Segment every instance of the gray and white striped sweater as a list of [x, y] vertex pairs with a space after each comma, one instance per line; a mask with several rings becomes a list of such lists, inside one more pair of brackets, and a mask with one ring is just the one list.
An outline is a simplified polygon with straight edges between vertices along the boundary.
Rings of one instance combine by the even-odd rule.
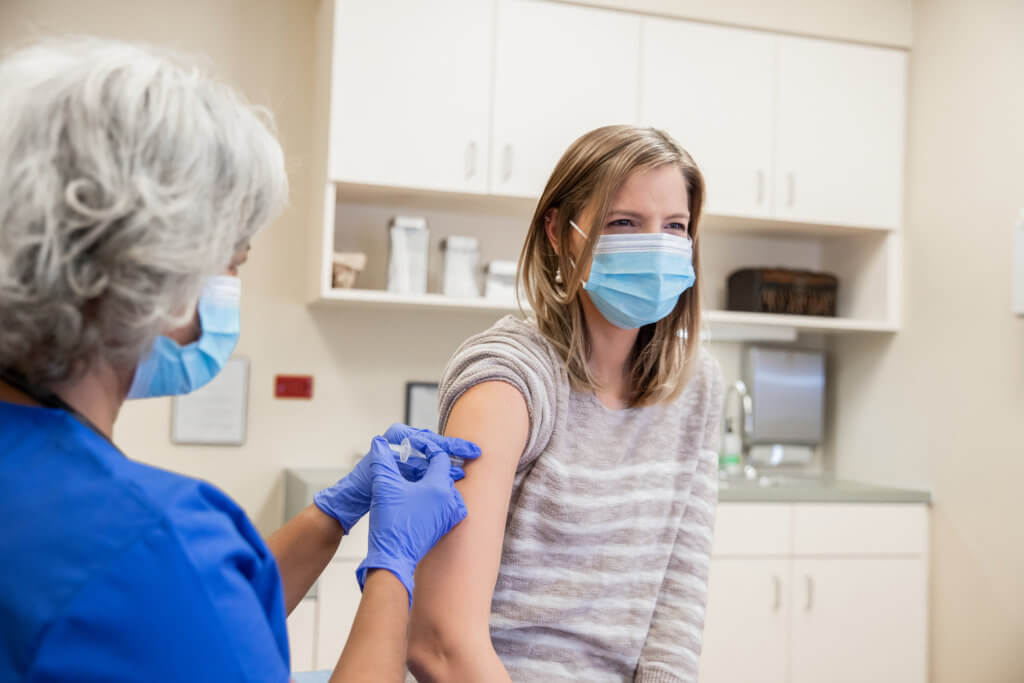
[[616, 411], [605, 408], [592, 393], [571, 391], [563, 362], [533, 324], [507, 316], [487, 331], [467, 340], [451, 359], [440, 388], [440, 427], [442, 431], [457, 399], [473, 385], [494, 380], [509, 382], [525, 396], [531, 432], [514, 480], [499, 574], [493, 598], [490, 629], [493, 644], [514, 681], [630, 681], [665, 683], [696, 681], [701, 645], [717, 487], [717, 452], [722, 396], [721, 370], [705, 350], [684, 393], [672, 403]]

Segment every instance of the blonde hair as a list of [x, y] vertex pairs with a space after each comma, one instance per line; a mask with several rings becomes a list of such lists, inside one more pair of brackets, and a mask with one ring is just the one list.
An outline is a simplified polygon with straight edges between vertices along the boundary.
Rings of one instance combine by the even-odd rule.
[[570, 382], [577, 389], [592, 390], [600, 387], [586, 363], [592, 346], [579, 295], [586, 268], [574, 268], [568, 249], [554, 249], [545, 229], [551, 209], [558, 209], [553, 232], [557, 244], [569, 244], [572, 219], [578, 223], [585, 207], [593, 209], [593, 224], [579, 226], [589, 234], [577, 263], [589, 264], [613, 197], [631, 174], [673, 163], [680, 169], [687, 186], [690, 217], [690, 235], [693, 241], [693, 267], [697, 278], [692, 287], [682, 294], [671, 313], [658, 322], [641, 327], [631, 357], [630, 405], [645, 405], [674, 400], [686, 386], [699, 351], [701, 319], [699, 249], [699, 227], [704, 194], [704, 180], [692, 157], [674, 140], [661, 130], [617, 124], [595, 129], [574, 141], [558, 162], [537, 205], [519, 261], [519, 284], [534, 312], [539, 329], [566, 362]]

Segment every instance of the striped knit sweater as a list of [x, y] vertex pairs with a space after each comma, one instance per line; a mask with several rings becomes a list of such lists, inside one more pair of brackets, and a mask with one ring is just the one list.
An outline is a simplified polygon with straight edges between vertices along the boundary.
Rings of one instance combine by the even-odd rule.
[[450, 361], [440, 389], [440, 427], [442, 431], [453, 406], [466, 389], [486, 381], [504, 381], [516, 387], [525, 399], [530, 419], [529, 438], [514, 480], [499, 574], [492, 602], [491, 639], [513, 681], [629, 681], [671, 683], [696, 680], [701, 645], [717, 487], [717, 451], [723, 382], [717, 362], [704, 350], [685, 392], [672, 403], [616, 411], [605, 408], [593, 394], [571, 390], [563, 362], [533, 324], [508, 317], [463, 344]]

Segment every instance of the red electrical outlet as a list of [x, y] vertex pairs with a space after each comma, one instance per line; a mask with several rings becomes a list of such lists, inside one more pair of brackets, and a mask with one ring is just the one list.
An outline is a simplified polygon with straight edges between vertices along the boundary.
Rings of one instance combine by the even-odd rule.
[[313, 377], [310, 375], [276, 375], [274, 394], [276, 398], [307, 399], [311, 399], [313, 394]]

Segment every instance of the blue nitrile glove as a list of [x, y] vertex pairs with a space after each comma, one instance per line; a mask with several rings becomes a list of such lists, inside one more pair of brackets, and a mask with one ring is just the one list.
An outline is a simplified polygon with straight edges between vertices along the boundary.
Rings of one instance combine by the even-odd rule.
[[[372, 478], [370, 468], [372, 452], [366, 454], [349, 473], [335, 484], [317, 493], [313, 501], [321, 511], [337, 520], [347, 535], [370, 508]], [[428, 430], [420, 430], [401, 424], [393, 424], [385, 434], [385, 440], [398, 446], [404, 438], [409, 438], [412, 447], [430, 457], [436, 454], [446, 452], [469, 461], [480, 456], [480, 449], [473, 443], [453, 437], [442, 437]], [[427, 460], [413, 456], [407, 463], [399, 463], [400, 470], [406, 478], [416, 481], [422, 478], [427, 468]], [[452, 476], [456, 481], [465, 477], [461, 467], [452, 466]], [[395, 454], [396, 462], [399, 455]]]
[[368, 549], [368, 554], [355, 573], [360, 586], [364, 588], [367, 572], [371, 569], [386, 569], [392, 572], [407, 588], [411, 607], [414, 584], [413, 578], [417, 564], [443, 536], [466, 517], [467, 511], [464, 502], [451, 477], [449, 457], [443, 452], [431, 456], [426, 472], [419, 482], [408, 481], [401, 473], [388, 444], [383, 438], [376, 438], [371, 449], [373, 482]]
[[[434, 455], [441, 453], [460, 458], [464, 461], [477, 459], [480, 455], [480, 448], [474, 443], [454, 437], [444, 437], [426, 429], [416, 429], [403, 424], [394, 424], [385, 433], [384, 437], [389, 443], [398, 445], [407, 437], [412, 447], [427, 456], [428, 460]], [[412, 457], [405, 463], [399, 463], [400, 470], [407, 480], [418, 481], [427, 469], [427, 461], [422, 458]], [[466, 476], [460, 464], [452, 463], [451, 476], [457, 482]]]

